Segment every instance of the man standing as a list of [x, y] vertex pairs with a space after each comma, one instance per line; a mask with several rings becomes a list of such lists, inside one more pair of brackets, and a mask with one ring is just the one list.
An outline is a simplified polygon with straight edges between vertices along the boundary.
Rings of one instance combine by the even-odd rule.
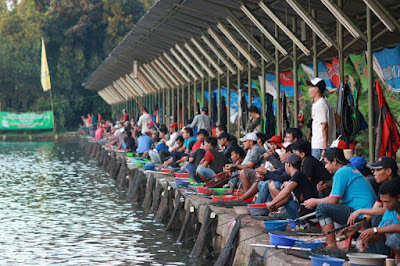
[[335, 113], [332, 107], [324, 97], [324, 93], [326, 89], [326, 85], [325, 81], [320, 78], [315, 78], [310, 82], [306, 82], [309, 87], [308, 94], [313, 99], [314, 103], [312, 107], [312, 135], [311, 139], [312, 155], [319, 160], [322, 156], [322, 151], [328, 147], [335, 140], [336, 136], [336, 126]]
[[211, 120], [209, 116], [208, 115], [208, 108], [206, 107], [202, 107], [201, 112], [201, 114], [196, 115], [193, 120], [193, 121], [190, 126], [192, 128], [194, 128], [197, 124], [197, 131], [201, 130], [202, 129], [206, 130], [210, 135], [211, 133]]
[[142, 110], [142, 114], [139, 119], [137, 125], [137, 126], [141, 127], [141, 131], [142, 135], [143, 135], [150, 130], [150, 129], [149, 125], [152, 121], [150, 117], [150, 116], [145, 108], [143, 109]]

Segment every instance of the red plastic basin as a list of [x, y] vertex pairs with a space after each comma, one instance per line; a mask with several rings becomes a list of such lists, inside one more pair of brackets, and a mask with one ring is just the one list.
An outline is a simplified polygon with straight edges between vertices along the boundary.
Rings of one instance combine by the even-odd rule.
[[168, 173], [172, 172], [174, 170], [172, 169], [161, 169], [161, 172]]
[[251, 208], [266, 208], [267, 206], [267, 204], [265, 203], [260, 203], [256, 204], [248, 204], [248, 207]]
[[210, 188], [204, 187], [196, 187], [197, 193], [202, 194], [211, 194], [211, 192]]
[[175, 177], [178, 178], [188, 178], [189, 176], [189, 174], [187, 173], [175, 173]]
[[[223, 201], [224, 202], [228, 202], [236, 199], [243, 195], [241, 194], [237, 194], [239, 195], [212, 195], [212, 201], [215, 202]], [[247, 202], [251, 202], [253, 199], [253, 197], [247, 200], [245, 201]]]

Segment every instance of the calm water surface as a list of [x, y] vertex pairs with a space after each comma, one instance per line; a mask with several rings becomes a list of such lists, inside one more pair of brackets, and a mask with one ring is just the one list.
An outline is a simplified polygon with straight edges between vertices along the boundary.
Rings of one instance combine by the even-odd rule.
[[0, 143], [0, 219], [1, 223], [0, 238], [0, 265], [94, 265], [98, 264], [111, 265], [211, 265], [206, 261], [190, 261], [189, 256], [192, 245], [181, 246], [174, 244], [178, 233], [163, 232], [165, 225], [153, 223], [153, 216], [144, 212], [141, 207], [128, 201], [125, 191], [117, 187], [107, 174], [96, 167], [95, 161], [84, 154], [75, 143], [44, 143], [26, 142], [24, 143]]

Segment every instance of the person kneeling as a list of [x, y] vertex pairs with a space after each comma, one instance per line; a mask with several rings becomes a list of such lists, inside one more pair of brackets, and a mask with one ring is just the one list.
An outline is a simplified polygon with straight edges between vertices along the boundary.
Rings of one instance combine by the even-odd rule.
[[377, 242], [382, 238], [386, 238], [385, 245], [391, 248], [395, 256], [396, 260], [396, 264], [400, 263], [400, 182], [398, 178], [388, 181], [384, 182], [379, 189], [380, 198], [383, 206], [386, 210], [379, 225], [379, 227], [375, 227], [364, 230], [361, 234], [360, 237], [362, 241], [362, 251], [365, 251], [367, 244]]
[[223, 167], [227, 162], [225, 155], [217, 150], [218, 142], [216, 138], [212, 137], [208, 137], [205, 141], [204, 150], [207, 150], [203, 160], [200, 163], [196, 170], [197, 174], [203, 181], [207, 183], [214, 175], [223, 171]]
[[288, 175], [291, 176], [291, 179], [283, 184], [282, 189], [277, 196], [273, 198], [272, 202], [266, 203], [270, 211], [277, 211], [279, 207], [284, 205], [287, 212], [290, 218], [295, 219], [299, 217], [299, 211], [300, 205], [304, 200], [319, 196], [318, 195], [317, 187], [312, 184], [304, 173], [300, 172], [302, 162], [302, 158], [298, 155], [293, 153], [288, 155], [284, 162], [285, 162], [285, 170]]

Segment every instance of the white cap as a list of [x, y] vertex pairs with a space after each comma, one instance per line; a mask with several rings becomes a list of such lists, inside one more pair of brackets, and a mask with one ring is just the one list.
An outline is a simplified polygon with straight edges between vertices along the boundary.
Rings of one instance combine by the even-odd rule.
[[311, 80], [312, 85], [315, 85], [313, 86], [317, 85], [321, 80], [322, 82], [322, 79], [317, 77], [318, 78], [313, 78], [315, 79]]
[[257, 133], [251, 132], [249, 133], [248, 133], [242, 138], [240, 138], [240, 142], [243, 142], [248, 140], [257, 141], [258, 138], [256, 134]]

